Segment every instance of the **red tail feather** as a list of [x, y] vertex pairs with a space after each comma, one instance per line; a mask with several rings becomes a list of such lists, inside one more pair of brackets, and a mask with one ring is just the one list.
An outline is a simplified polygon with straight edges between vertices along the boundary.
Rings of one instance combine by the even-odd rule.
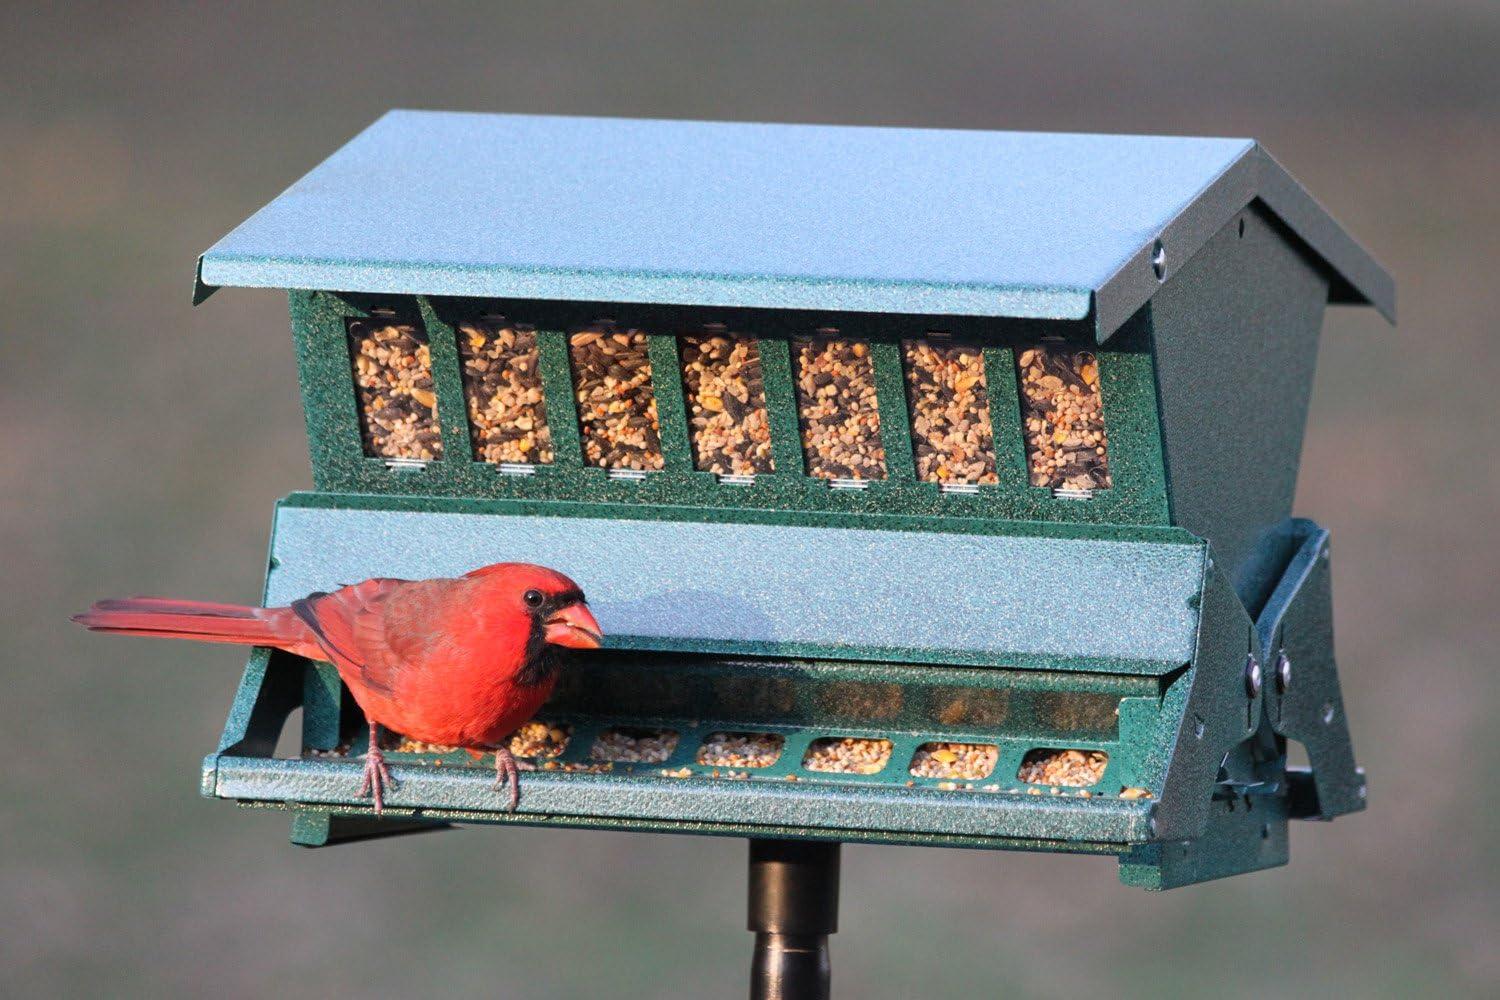
[[160, 637], [185, 638], [208, 642], [283, 646], [304, 641], [307, 636], [305, 626], [286, 608], [265, 609], [245, 606], [150, 597], [98, 601], [86, 612], [72, 619], [92, 631]]

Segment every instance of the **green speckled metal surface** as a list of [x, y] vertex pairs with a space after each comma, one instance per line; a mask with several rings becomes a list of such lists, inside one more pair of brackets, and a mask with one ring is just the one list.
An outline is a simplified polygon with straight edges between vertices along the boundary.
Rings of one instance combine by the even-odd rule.
[[195, 295], [201, 300], [217, 285], [632, 302], [1055, 319], [1089, 319], [1101, 343], [1157, 290], [1151, 255], [1158, 241], [1166, 247], [1169, 276], [1236, 212], [1259, 197], [1339, 276], [1336, 298], [1394, 308], [1389, 278], [1258, 145], [1247, 139], [1085, 135], [464, 114], [394, 111], [383, 117], [202, 256]]

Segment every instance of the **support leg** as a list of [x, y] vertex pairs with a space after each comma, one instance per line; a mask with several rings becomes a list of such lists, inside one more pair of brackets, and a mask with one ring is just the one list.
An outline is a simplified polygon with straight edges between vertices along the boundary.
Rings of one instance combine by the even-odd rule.
[[837, 930], [840, 848], [837, 843], [753, 839], [749, 841], [749, 890], [748, 927], [756, 936], [750, 987], [750, 1000], [826, 1000], [830, 995], [830, 968], [827, 937]]

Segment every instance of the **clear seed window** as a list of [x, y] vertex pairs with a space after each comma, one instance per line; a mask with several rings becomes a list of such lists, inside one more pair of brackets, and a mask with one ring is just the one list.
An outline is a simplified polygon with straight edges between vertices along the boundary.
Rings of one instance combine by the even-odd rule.
[[764, 394], [759, 348], [755, 340], [708, 327], [703, 334], [683, 336], [680, 340], [683, 378], [695, 466], [698, 470], [724, 475], [750, 475], [773, 472], [769, 419]]
[[571, 336], [570, 350], [585, 462], [591, 466], [652, 472], [664, 466], [646, 334], [638, 330], [617, 330], [612, 324], [602, 323]]
[[615, 727], [601, 732], [596, 738], [590, 752], [592, 759], [600, 761], [634, 763], [659, 763], [667, 760], [675, 750], [680, 736], [675, 730], [659, 730], [628, 727]]
[[1025, 756], [1016, 777], [1025, 783], [1069, 787], [1087, 787], [1097, 784], [1104, 774], [1108, 761], [1108, 755], [1102, 751], [1042, 748], [1030, 751]]
[[889, 740], [874, 738], [823, 738], [811, 742], [803, 760], [803, 767], [810, 771], [830, 773], [875, 774], [884, 769], [892, 752], [892, 745]]
[[940, 339], [905, 341], [903, 345], [909, 403], [912, 416], [912, 437], [919, 480], [942, 483], [995, 484], [997, 480], [993, 449], [991, 421], [982, 353], [978, 347], [953, 344]]
[[426, 334], [420, 327], [377, 315], [367, 319], [350, 319], [347, 324], [357, 396], [362, 440], [365, 453], [373, 457], [432, 461], [442, 456], [442, 445], [437, 418], [437, 406]]
[[459, 326], [459, 349], [474, 459], [491, 463], [548, 464], [553, 461], [552, 441], [546, 415], [539, 365], [537, 334], [532, 328], [515, 326], [497, 318], [487, 318]]
[[773, 765], [779, 759], [785, 739], [780, 734], [748, 732], [717, 732], [709, 735], [700, 746], [697, 755], [697, 762], [705, 766], [740, 768], [763, 768]]
[[909, 774], [918, 777], [973, 780], [987, 778], [995, 768], [998, 758], [998, 746], [991, 744], [957, 743], [952, 742], [929, 742], [920, 746], [915, 753], [909, 767]]
[[1098, 360], [1092, 352], [1067, 348], [1060, 344], [1049, 344], [1023, 350], [1017, 360], [1030, 481], [1035, 486], [1090, 491], [1109, 487], [1108, 446], [1100, 398]]
[[802, 441], [808, 476], [838, 480], [883, 479], [886, 473], [872, 360], [868, 343], [858, 340], [824, 338], [794, 342], [794, 363]]

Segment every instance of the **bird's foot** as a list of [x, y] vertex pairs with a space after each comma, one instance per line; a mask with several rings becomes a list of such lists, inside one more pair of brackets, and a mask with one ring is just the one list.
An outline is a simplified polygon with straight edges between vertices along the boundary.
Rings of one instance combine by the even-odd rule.
[[359, 793], [360, 797], [372, 797], [374, 809], [377, 816], [383, 812], [385, 789], [397, 787], [391, 775], [378, 746], [372, 745], [365, 756], [364, 761], [363, 781]]
[[495, 749], [496, 765], [496, 779], [493, 787], [496, 791], [508, 787], [509, 791], [508, 811], [514, 813], [517, 809], [520, 797], [519, 786], [519, 775], [521, 771], [534, 771], [535, 766], [529, 762], [518, 761], [508, 748], [501, 746]]

